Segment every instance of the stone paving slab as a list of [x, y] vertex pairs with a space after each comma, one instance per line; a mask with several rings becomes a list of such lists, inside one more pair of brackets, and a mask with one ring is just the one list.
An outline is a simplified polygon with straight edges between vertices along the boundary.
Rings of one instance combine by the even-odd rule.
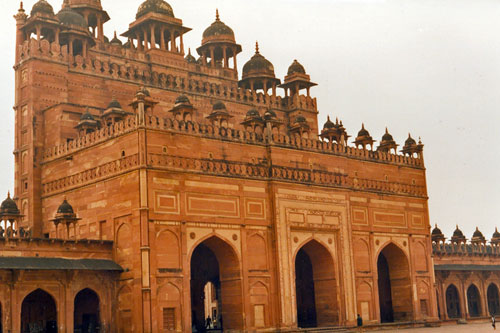
[[366, 333], [376, 332], [391, 333], [395, 332], [406, 333], [418, 332], [419, 333], [445, 333], [449, 332], [458, 333], [475, 333], [490, 332], [494, 332], [498, 331], [500, 333], [500, 323], [497, 322], [497, 330], [495, 331], [492, 327], [490, 323], [485, 323], [458, 325], [444, 325], [440, 327], [426, 328], [417, 328], [388, 330], [374, 331], [363, 331]]

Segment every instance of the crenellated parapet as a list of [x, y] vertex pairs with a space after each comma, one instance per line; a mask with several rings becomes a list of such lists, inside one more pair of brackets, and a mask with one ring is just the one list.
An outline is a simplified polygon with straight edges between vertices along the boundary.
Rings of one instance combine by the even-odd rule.
[[462, 232], [457, 225], [457, 226], [449, 242], [446, 242], [446, 239], [439, 228], [436, 225], [432, 232], [433, 253], [435, 257], [446, 258], [475, 256], [500, 257], [500, 242], [499, 244], [500, 235], [496, 229], [488, 246], [486, 239], [477, 227], [469, 242]]

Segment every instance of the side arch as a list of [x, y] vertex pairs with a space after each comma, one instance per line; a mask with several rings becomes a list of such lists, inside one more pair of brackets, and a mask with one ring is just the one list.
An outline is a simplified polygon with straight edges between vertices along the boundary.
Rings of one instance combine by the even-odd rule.
[[455, 285], [451, 283], [446, 289], [445, 293], [446, 303], [446, 307], [448, 318], [461, 318], [461, 313], [462, 313], [460, 305], [460, 298], [458, 289]]
[[43, 330], [46, 332], [57, 332], [58, 327], [59, 311], [56, 299], [52, 294], [39, 287], [26, 295], [25, 296], [21, 304], [21, 332], [29, 332], [35, 330]]
[[498, 287], [494, 282], [490, 283], [487, 289], [487, 297], [488, 309], [489, 313], [491, 316], [500, 314], [500, 307], [499, 292]]
[[469, 312], [470, 317], [478, 317], [480, 316], [482, 312], [481, 303], [481, 296], [479, 290], [476, 285], [473, 282], [467, 289], [467, 304]]

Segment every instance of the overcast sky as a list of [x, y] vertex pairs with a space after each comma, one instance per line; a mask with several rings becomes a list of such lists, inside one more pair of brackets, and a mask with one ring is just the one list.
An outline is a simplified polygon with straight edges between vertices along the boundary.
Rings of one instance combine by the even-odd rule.
[[[187, 1], [169, 0], [176, 17], [181, 18], [186, 26], [194, 29], [185, 36], [185, 45], [194, 51], [200, 45], [202, 32], [215, 20], [215, 8], [219, 9], [221, 20], [234, 29], [237, 41], [244, 48], [238, 59], [240, 68], [253, 55], [255, 42], [259, 41], [261, 53], [274, 64], [277, 76], [282, 79], [294, 58], [302, 63], [311, 77], [319, 86], [312, 89], [312, 95], [318, 98], [321, 127], [328, 115], [342, 119], [349, 134], [355, 136], [363, 123], [374, 138], [380, 140], [386, 126], [399, 144], [403, 144], [409, 131], [414, 138], [422, 137], [427, 173], [431, 225], [437, 222], [448, 238], [458, 223], [469, 239], [477, 225], [489, 240], [496, 225], [500, 227], [499, 209], [500, 205], [500, 121], [500, 1], [494, 0], [274, 0], [191, 0]], [[0, 192], [13, 189], [13, 147], [14, 59], [15, 21], [12, 17], [19, 7], [19, 1], [1, 0], [0, 96], [3, 102], [2, 121], [4, 125], [0, 133], [2, 169], [0, 176]], [[134, 19], [140, 0], [100, 0], [112, 19], [105, 26], [105, 34], [111, 38], [115, 29], [122, 34]], [[57, 12], [61, 8], [62, 0], [48, 0]], [[36, 0], [25, 0], [28, 14]]]

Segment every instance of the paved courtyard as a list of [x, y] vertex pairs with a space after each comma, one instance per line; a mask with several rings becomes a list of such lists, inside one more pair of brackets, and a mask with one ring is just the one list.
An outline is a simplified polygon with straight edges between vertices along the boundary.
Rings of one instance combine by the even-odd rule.
[[[477, 324], [453, 325], [444, 325], [440, 327], [430, 328], [419, 328], [409, 329], [374, 331], [370, 332], [382, 332], [387, 333], [392, 332], [411, 333], [409, 332], [428, 333], [434, 333], [441, 332], [445, 333], [447, 332], [460, 333], [464, 332], [471, 333], [490, 332], [494, 332], [494, 331], [490, 323], [481, 323]], [[498, 330], [500, 333], [500, 325], [497, 324]]]

